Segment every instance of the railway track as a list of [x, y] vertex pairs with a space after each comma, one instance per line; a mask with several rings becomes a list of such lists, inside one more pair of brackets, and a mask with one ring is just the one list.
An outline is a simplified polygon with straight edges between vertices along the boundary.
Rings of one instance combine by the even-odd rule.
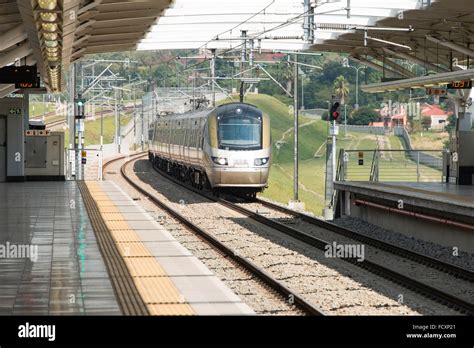
[[[65, 119], [55, 121], [46, 123], [46, 129], [50, 129], [54, 127], [59, 126], [67, 122], [67, 120]], [[49, 112], [44, 115], [45, 119], [49, 117], [55, 117], [57, 112], [53, 111]], [[96, 114], [96, 117], [100, 117], [102, 115], [107, 115], [112, 113], [108, 111], [103, 110], [105, 111], [101, 111]], [[132, 106], [127, 106], [121, 111], [124, 112], [128, 112], [134, 109], [134, 107]], [[36, 121], [41, 121], [44, 117], [37, 117], [35, 118], [30, 119]]]
[[[213, 236], [204, 230], [198, 227], [170, 206], [160, 200], [152, 193], [142, 187], [134, 180], [127, 176], [126, 167], [143, 155], [137, 154], [121, 166], [120, 173], [130, 186], [145, 196], [158, 207], [166, 212], [207, 243], [215, 249], [226, 258], [231, 260], [256, 278], [268, 288], [279, 295], [284, 301], [292, 304], [302, 313], [308, 315], [316, 315], [320, 316], [325, 314], [322, 310], [304, 299], [302, 296], [287, 288], [284, 284], [273, 277], [266, 271], [249, 260], [241, 256], [234, 250], [218, 240]], [[104, 167], [104, 174], [108, 165], [123, 159], [123, 157], [119, 157], [108, 162]]]
[[64, 119], [62, 119], [57, 121], [51, 122], [46, 124], [46, 129], [51, 129], [51, 128], [65, 124], [66, 120]]
[[379, 239], [364, 235], [353, 230], [307, 215], [267, 201], [256, 198], [250, 200], [261, 205], [272, 209], [277, 210], [313, 225], [319, 227], [348, 238], [359, 241], [366, 244], [391, 253], [419, 263], [454, 276], [458, 278], [466, 280], [470, 282], [474, 282], [474, 272], [459, 266], [427, 256], [417, 252], [383, 241]]
[[[364, 236], [348, 229], [292, 211], [271, 203], [256, 199], [250, 201], [259, 203], [268, 208], [275, 209], [308, 222], [319, 227], [391, 253], [408, 259], [429, 267], [455, 276], [471, 283], [473, 278], [471, 272], [460, 267], [437, 260], [429, 257], [370, 237]], [[359, 261], [354, 258], [342, 258], [343, 260], [393, 282], [433, 300], [463, 313], [470, 315], [474, 314], [474, 306], [471, 302], [418, 280], [379, 264], [368, 260]], [[175, 183], [182, 186], [191, 191], [246, 216], [267, 226], [303, 242], [312, 247], [321, 250], [326, 250], [326, 246], [331, 244], [327, 241], [278, 221], [266, 217], [253, 210], [248, 209], [230, 200], [207, 193], [182, 182], [155, 168], [156, 172]], [[239, 197], [241, 203], [243, 198]]]

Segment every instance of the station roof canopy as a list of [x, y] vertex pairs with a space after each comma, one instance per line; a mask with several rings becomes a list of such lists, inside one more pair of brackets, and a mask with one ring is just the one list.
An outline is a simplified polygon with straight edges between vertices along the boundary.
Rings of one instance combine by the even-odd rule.
[[[85, 54], [96, 53], [134, 50], [166, 8], [170, 6], [172, 0], [0, 0], [0, 67], [12, 64], [16, 62], [20, 65], [31, 65], [36, 63], [43, 81], [50, 92], [61, 91], [64, 85], [64, 79], [63, 72], [67, 70], [70, 64]], [[0, 85], [0, 98], [15, 90], [14, 85]]]
[[241, 42], [240, 38], [242, 29], [247, 31], [247, 36], [255, 38], [255, 48], [258, 43], [258, 39], [262, 39], [259, 46], [263, 49], [301, 49], [305, 47], [302, 25], [304, 18], [304, 11], [303, 0], [244, 0], [234, 1], [212, 0], [176, 0], [141, 42], [138, 48], [140, 50], [213, 48], [220, 49], [227, 49], [238, 46]]
[[443, 86], [455, 81], [459, 81], [474, 80], [474, 69], [468, 69], [459, 71], [449, 72], [417, 77], [405, 79], [390, 81], [381, 83], [362, 86], [362, 90], [369, 93], [375, 93], [410, 88], [419, 88], [435, 86]]
[[[387, 77], [404, 78], [413, 78], [418, 75], [445, 73], [461, 70], [469, 69], [471, 60], [474, 56], [474, 51], [471, 47], [474, 40], [474, 14], [471, 0], [351, 0], [349, 8], [346, 1], [337, 1], [333, 2], [317, 1], [315, 21], [316, 25], [315, 40], [310, 50], [348, 53], [351, 59], [383, 72]], [[417, 71], [421, 65], [423, 71]]]
[[[474, 52], [471, 48], [474, 37], [474, 14], [471, 0], [309, 0], [314, 7], [314, 39], [308, 41], [302, 24], [308, 16], [301, 0], [241, 0], [237, 2], [217, 0], [0, 0], [0, 67], [18, 62], [22, 65], [36, 64], [43, 80], [49, 92], [61, 91], [64, 85], [64, 73], [70, 64], [86, 54], [132, 50], [212, 48], [231, 48], [240, 46], [241, 31], [245, 30], [258, 49], [305, 49], [346, 53], [354, 60], [383, 72], [387, 77], [412, 78], [420, 74], [419, 67], [425, 68], [421, 75], [469, 69]], [[16, 90], [11, 85], [0, 85], [0, 98]]]

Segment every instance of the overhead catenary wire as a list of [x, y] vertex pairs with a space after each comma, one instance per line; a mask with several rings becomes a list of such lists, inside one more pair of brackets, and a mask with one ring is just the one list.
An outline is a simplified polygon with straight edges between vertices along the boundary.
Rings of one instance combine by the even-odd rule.
[[[237, 28], [238, 27], [244, 24], [261, 13], [265, 11], [272, 5], [273, 5], [276, 0], [273, 0], [261, 10], [258, 12], [252, 15], [240, 23], [231, 28], [220, 33], [216, 35], [212, 38], [197, 48], [191, 50], [186, 53], [186, 55], [190, 53], [196, 52], [205, 47], [210, 43], [217, 37], [226, 33], [231, 32]], [[163, 62], [158, 63], [157, 66], [170, 63], [177, 58], [173, 57]]]
[[[302, 13], [297, 16], [290, 19], [285, 22], [280, 24], [276, 26], [262, 31], [247, 37], [247, 39], [257, 39], [261, 36], [269, 32], [277, 30], [281, 28], [292, 24], [305, 18], [303, 17], [311, 11], [309, 10]], [[210, 61], [213, 58], [206, 58], [201, 61], [193, 64], [174, 74], [166, 76], [169, 78], [174, 77], [179, 74], [184, 73], [183, 72], [194, 68]], [[243, 46], [244, 42], [223, 51], [218, 54], [223, 55]], [[201, 46], [201, 49], [213, 40], [206, 42], [206, 44]], [[169, 61], [176, 59], [176, 57], [172, 57]], [[164, 62], [159, 64], [164, 64]]]

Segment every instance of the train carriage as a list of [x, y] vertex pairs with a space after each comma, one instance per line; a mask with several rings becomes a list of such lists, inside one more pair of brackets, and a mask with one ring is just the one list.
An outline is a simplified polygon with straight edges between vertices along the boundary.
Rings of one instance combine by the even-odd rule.
[[271, 142], [269, 117], [261, 112], [257, 107], [244, 103], [229, 103], [213, 109], [179, 115], [173, 115], [162, 117], [155, 122], [150, 130], [149, 149], [150, 160], [161, 169], [190, 182], [196, 186], [207, 186], [214, 190], [229, 188], [237, 188], [241, 193], [254, 194], [261, 191], [267, 186], [269, 171], [271, 164]]

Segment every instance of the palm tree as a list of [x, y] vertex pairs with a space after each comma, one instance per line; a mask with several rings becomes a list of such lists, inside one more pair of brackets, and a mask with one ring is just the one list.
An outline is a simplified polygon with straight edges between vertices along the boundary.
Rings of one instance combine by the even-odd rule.
[[345, 98], [348, 96], [349, 92], [349, 86], [348, 82], [342, 74], [335, 79], [333, 86], [333, 90], [336, 95], [340, 98], [340, 102], [343, 106], [345, 103]]

